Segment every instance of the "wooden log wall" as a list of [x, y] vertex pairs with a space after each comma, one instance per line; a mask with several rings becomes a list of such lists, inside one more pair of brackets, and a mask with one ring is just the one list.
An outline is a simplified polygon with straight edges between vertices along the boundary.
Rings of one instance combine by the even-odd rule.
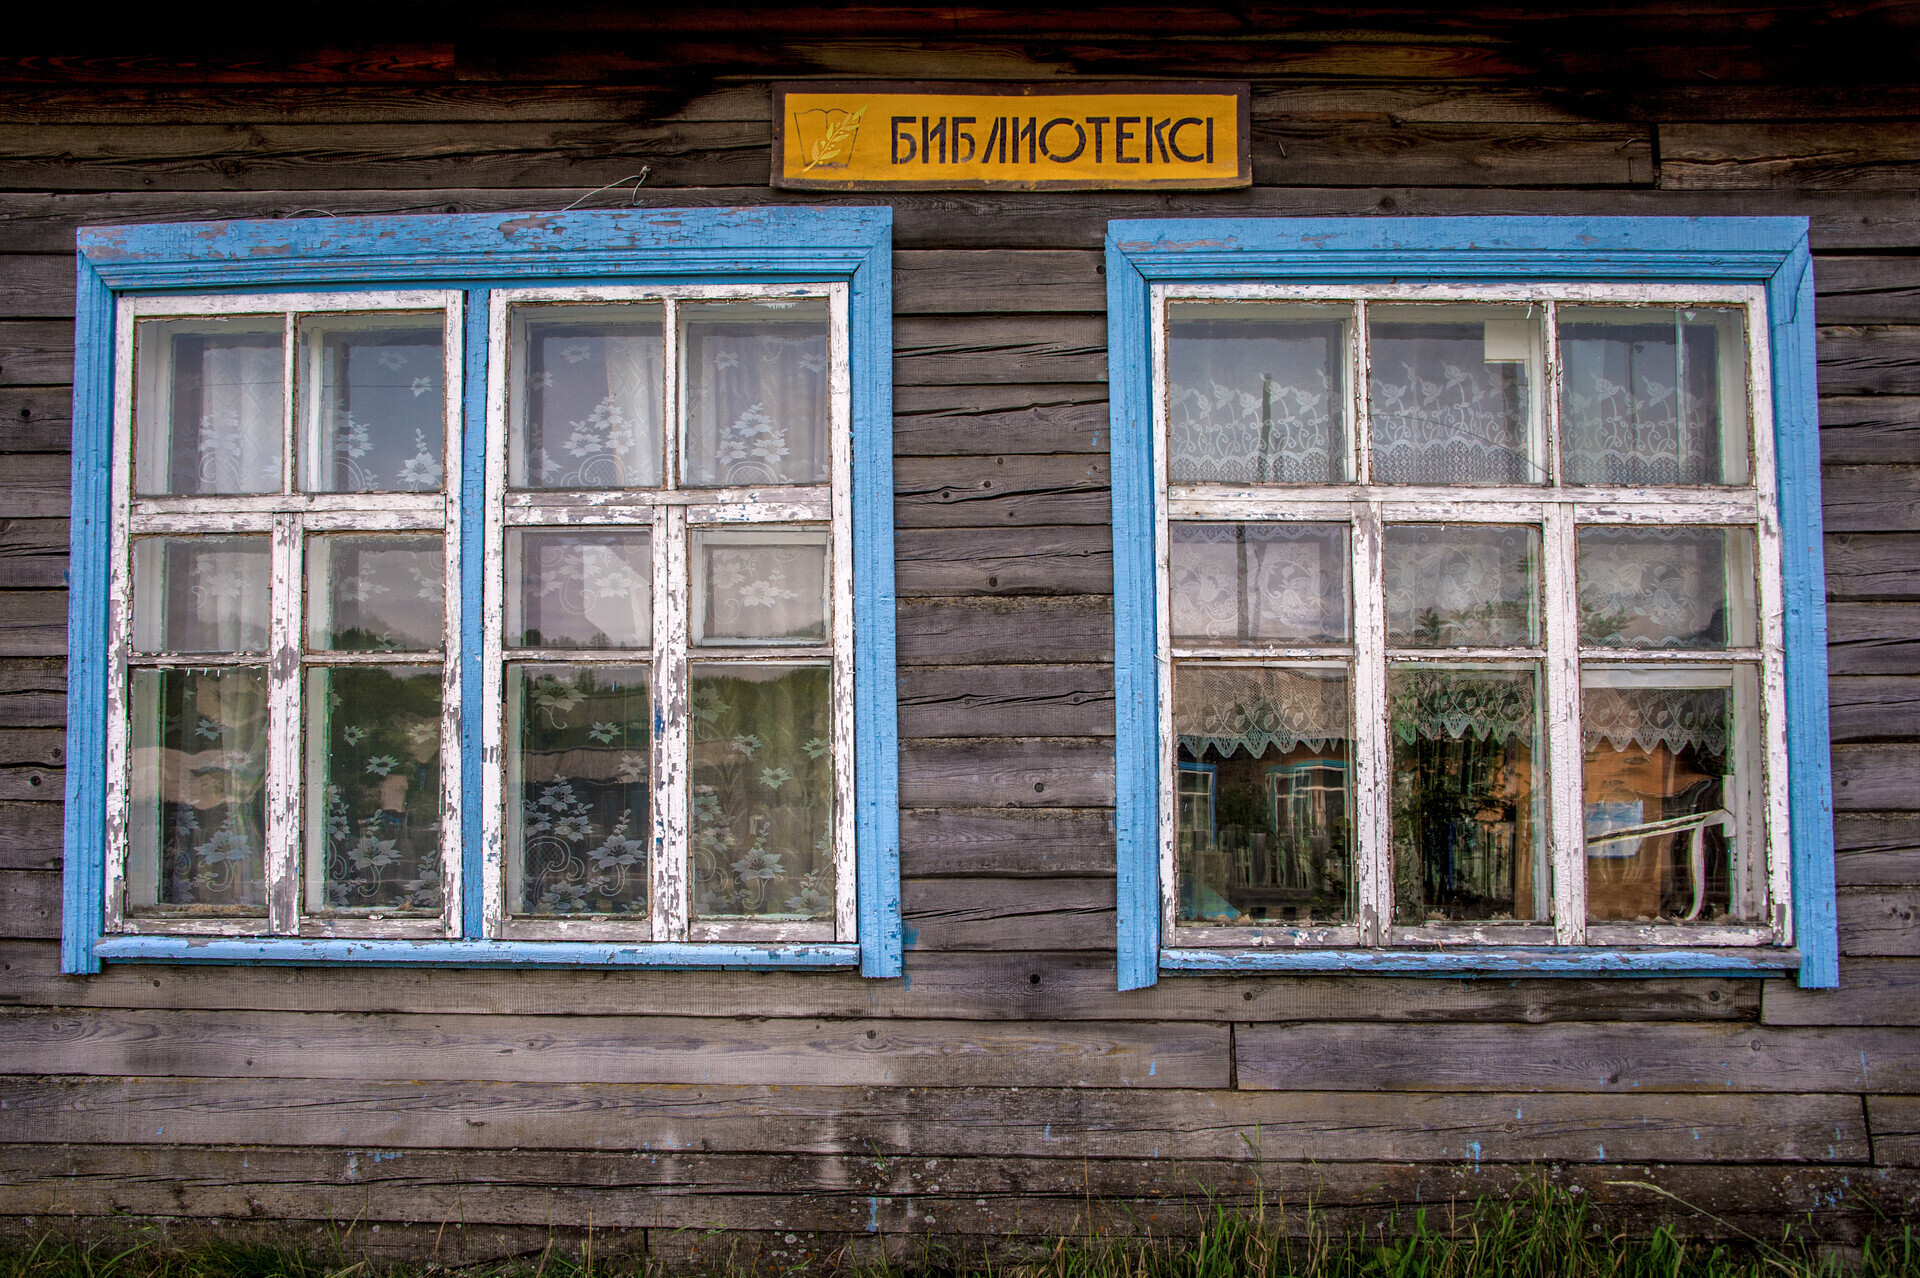
[[[1201, 1203], [1277, 1194], [1340, 1214], [1498, 1192], [1540, 1168], [1632, 1226], [1671, 1212], [1659, 1189], [1768, 1232], [1788, 1218], [1841, 1237], [1920, 1199], [1920, 184], [1920, 96], [1912, 6], [1762, 3], [1624, 7], [1597, 22], [1540, 13], [1272, 7], [961, 11], [694, 6], [684, 15], [559, 7], [531, 31], [479, 16], [427, 30], [342, 19], [343, 41], [380, 29], [389, 42], [210, 49], [165, 36], [63, 34], [0, 60], [0, 772], [0, 1230], [119, 1217], [356, 1223], [357, 1239], [390, 1249], [500, 1255], [606, 1227], [670, 1260], [698, 1255], [712, 1226], [740, 1228], [776, 1259], [914, 1238], [1193, 1226]], [[1254, 83], [1254, 188], [1206, 195], [921, 193], [896, 196], [896, 494], [907, 979], [873, 984], [849, 975], [379, 971], [117, 967], [94, 979], [58, 976], [73, 228], [95, 222], [553, 208], [649, 166], [643, 204], [720, 206], [813, 199], [768, 189], [768, 81], [799, 76], [1036, 79], [1237, 77]], [[1804, 994], [1785, 982], [1168, 978], [1147, 992], [1115, 993], [1110, 541], [1101, 235], [1115, 215], [1807, 214], [1814, 225], [1825, 484], [1843, 988]]]

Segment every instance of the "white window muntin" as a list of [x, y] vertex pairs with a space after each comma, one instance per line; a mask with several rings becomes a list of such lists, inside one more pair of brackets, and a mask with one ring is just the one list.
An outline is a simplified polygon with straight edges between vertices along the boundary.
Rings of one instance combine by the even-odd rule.
[[[448, 289], [124, 297], [116, 303], [113, 461], [106, 767], [107, 835], [104, 932], [188, 935], [430, 938], [460, 935], [461, 860], [459, 810], [457, 663], [448, 658], [458, 650], [460, 411], [463, 294]], [[442, 691], [440, 792], [442, 907], [438, 918], [406, 914], [330, 914], [309, 908], [304, 881], [304, 682], [308, 666], [357, 664], [367, 659], [357, 654], [305, 651], [304, 554], [309, 533], [340, 532], [425, 532], [443, 537], [443, 647], [408, 663], [441, 665]], [[265, 666], [269, 692], [264, 915], [218, 915], [150, 908], [134, 916], [127, 907], [130, 796], [129, 677], [135, 668]], [[247, 315], [282, 315], [281, 483], [279, 493], [172, 497], [134, 495], [136, 322], [153, 318], [226, 318]], [[298, 319], [309, 316], [440, 311], [443, 346], [442, 490], [438, 493], [299, 493]], [[140, 535], [253, 533], [271, 536], [269, 650], [261, 654], [133, 657], [131, 543]]]
[[[483, 707], [481, 800], [483, 932], [495, 938], [654, 941], [857, 941], [854, 798], [851, 507], [851, 392], [846, 284], [731, 285], [587, 286], [493, 290], [490, 294], [484, 588], [482, 606]], [[653, 640], [650, 654], [514, 651], [512, 660], [651, 664], [656, 730], [653, 748], [649, 923], [602, 919], [528, 919], [507, 911], [504, 802], [505, 542], [507, 527], [649, 528], [653, 559]], [[703, 665], [766, 660], [829, 666], [835, 892], [834, 922], [691, 921], [688, 737], [689, 669], [695, 658]], [[611, 305], [633, 301], [662, 306], [665, 458], [660, 487], [568, 491], [507, 488], [510, 386], [518, 371], [512, 307], [529, 304]], [[685, 301], [823, 299], [828, 303], [828, 384], [829, 482], [825, 485], [761, 485], [733, 488], [681, 486], [684, 440], [678, 306]], [[692, 650], [689, 555], [694, 531], [745, 526], [823, 527], [828, 531], [828, 643]]]
[[[1765, 945], [1792, 942], [1779, 538], [1772, 441], [1771, 380], [1764, 290], [1755, 286], [1591, 283], [1154, 284], [1150, 286], [1159, 748], [1158, 775], [1162, 935], [1172, 947], [1280, 947], [1420, 944]], [[1200, 927], [1179, 925], [1172, 684], [1175, 661], [1293, 663], [1337, 657], [1351, 661], [1356, 920], [1343, 927]], [[1579, 702], [1581, 662], [1671, 666], [1690, 661], [1752, 666], [1760, 672], [1762, 819], [1752, 833], [1761, 842], [1767, 879], [1765, 923], [1718, 926], [1587, 923]], [[1389, 659], [1441, 663], [1532, 660], [1539, 667], [1547, 782], [1544, 794], [1547, 860], [1552, 876], [1552, 921], [1397, 926], [1393, 922], [1385, 681]], [[1558, 304], [1731, 306], [1745, 312], [1744, 387], [1749, 456], [1746, 485], [1599, 488], [1561, 483]], [[1167, 307], [1183, 301], [1319, 302], [1348, 304], [1350, 332], [1342, 389], [1349, 415], [1349, 483], [1168, 483]], [[1534, 370], [1539, 402], [1532, 436], [1548, 475], [1538, 484], [1451, 486], [1368, 483], [1367, 306], [1371, 303], [1499, 303], [1535, 303], [1542, 308]], [[1169, 526], [1173, 521], [1345, 522], [1351, 530], [1352, 657], [1343, 648], [1174, 648], [1171, 635]], [[1718, 524], [1756, 530], [1757, 645], [1702, 653], [1580, 648], [1574, 562], [1579, 527]], [[1382, 543], [1386, 524], [1404, 522], [1521, 524], [1541, 530], [1542, 646], [1494, 651], [1388, 649], [1385, 639]]]

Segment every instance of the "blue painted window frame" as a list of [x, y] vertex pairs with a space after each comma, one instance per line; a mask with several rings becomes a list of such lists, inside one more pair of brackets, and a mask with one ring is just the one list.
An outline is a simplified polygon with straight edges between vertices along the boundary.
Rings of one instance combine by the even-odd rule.
[[[1108, 297], [1115, 609], [1116, 801], [1119, 989], [1150, 987], [1162, 971], [1357, 972], [1434, 976], [1777, 975], [1796, 970], [1803, 988], [1832, 988], [1838, 982], [1812, 264], [1806, 218], [1711, 218], [1466, 217], [1460, 218], [1178, 219], [1110, 221], [1104, 249]], [[1218, 951], [1161, 947], [1158, 750], [1150, 322], [1151, 286], [1164, 283], [1345, 282], [1493, 281], [1740, 282], [1764, 287], [1768, 310], [1783, 585], [1792, 893], [1795, 947], [1751, 950], [1512, 947], [1499, 949]]]
[[[901, 974], [892, 455], [891, 208], [672, 209], [235, 221], [82, 228], [78, 233], [68, 668], [68, 717], [62, 971], [95, 974], [105, 961], [533, 967], [646, 967], [759, 970], [855, 967], [867, 978]], [[463, 939], [418, 941], [101, 935], [105, 863], [105, 741], [115, 305], [118, 296], [360, 287], [461, 289], [467, 294], [461, 501], [464, 546], [482, 546], [488, 299], [491, 288], [543, 283], [846, 283], [849, 287], [854, 602], [857, 944], [506, 942], [481, 938], [479, 829], [480, 715], [465, 716], [462, 737]], [[481, 671], [478, 639], [482, 556], [473, 552], [462, 561], [465, 642], [459, 675], [464, 703], [480, 703]]]

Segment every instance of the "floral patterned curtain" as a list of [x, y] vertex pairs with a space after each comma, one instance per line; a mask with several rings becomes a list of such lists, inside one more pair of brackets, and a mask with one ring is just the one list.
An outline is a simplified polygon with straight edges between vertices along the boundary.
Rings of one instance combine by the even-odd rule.
[[1181, 523], [1172, 525], [1170, 565], [1171, 625], [1176, 638], [1190, 640], [1284, 642], [1339, 642], [1348, 636], [1346, 527], [1310, 524], [1217, 524]]
[[[169, 491], [177, 493], [224, 494], [278, 491], [281, 484], [283, 377], [281, 336], [274, 334], [219, 339], [185, 335], [175, 337], [174, 429], [177, 441], [173, 451], [175, 466], [195, 460], [195, 449], [183, 446], [182, 434], [197, 444], [197, 474], [176, 474]], [[180, 419], [197, 408], [197, 423]]]
[[1579, 535], [1577, 568], [1581, 642], [1633, 648], [1719, 647], [1727, 640], [1727, 531], [1719, 529], [1687, 528], [1583, 528]]
[[530, 325], [528, 383], [524, 457], [515, 457], [515, 485], [572, 489], [647, 487], [660, 483], [663, 346], [656, 315], [653, 326], [643, 331], [634, 326]]
[[1389, 719], [1393, 733], [1409, 745], [1419, 738], [1458, 740], [1470, 735], [1478, 739], [1515, 738], [1530, 745], [1538, 729], [1535, 676], [1531, 670], [1456, 670], [1402, 667], [1389, 669]]
[[761, 323], [689, 323], [687, 333], [687, 482], [698, 486], [825, 482], [829, 474], [827, 388], [828, 338], [824, 323], [815, 332], [800, 324], [773, 326]]
[[1635, 746], [1648, 753], [1662, 746], [1676, 754], [1693, 745], [1711, 756], [1726, 756], [1732, 719], [1729, 690], [1722, 688], [1630, 688], [1586, 687], [1582, 693], [1581, 716], [1583, 747], [1590, 751], [1603, 741], [1617, 752]]
[[1516, 362], [1487, 362], [1483, 323], [1375, 323], [1370, 327], [1369, 392], [1373, 477], [1377, 482], [1438, 484], [1535, 482], [1542, 476], [1528, 455], [1529, 391], [1524, 365]]
[[1564, 465], [1568, 483], [1618, 485], [1705, 484], [1722, 482], [1718, 334], [1711, 324], [1687, 324], [1676, 311], [1666, 321], [1641, 324], [1563, 322], [1559, 328], [1563, 363], [1562, 422]]
[[1175, 675], [1174, 716], [1180, 747], [1198, 758], [1210, 749], [1225, 757], [1243, 749], [1256, 758], [1272, 748], [1284, 753], [1301, 745], [1322, 752], [1348, 740], [1350, 717], [1348, 681], [1343, 670], [1334, 677], [1288, 668], [1180, 665]]
[[1174, 482], [1328, 482], [1346, 478], [1344, 406], [1338, 369], [1343, 350], [1343, 325], [1337, 322], [1184, 322], [1170, 325], [1168, 354], [1169, 406], [1169, 478]]

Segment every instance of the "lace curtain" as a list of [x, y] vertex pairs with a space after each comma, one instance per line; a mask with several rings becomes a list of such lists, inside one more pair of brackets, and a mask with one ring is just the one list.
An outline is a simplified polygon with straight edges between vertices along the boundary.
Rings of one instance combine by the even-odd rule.
[[172, 482], [166, 486], [169, 493], [206, 495], [270, 492], [281, 488], [283, 388], [282, 346], [279, 334], [223, 338], [178, 335], [174, 341]]
[[1636, 648], [1722, 647], [1727, 641], [1727, 531], [1701, 528], [1641, 529], [1583, 528], [1579, 534], [1577, 567], [1581, 641], [1586, 644]]
[[1344, 348], [1342, 323], [1282, 321], [1278, 322], [1185, 322], [1170, 325], [1168, 352], [1169, 410], [1169, 478], [1174, 482], [1330, 482], [1346, 478], [1346, 436], [1339, 364]]
[[1590, 752], [1603, 741], [1615, 751], [1625, 751], [1630, 745], [1649, 752], [1663, 746], [1676, 755], [1691, 746], [1715, 757], [1726, 756], [1731, 726], [1730, 691], [1723, 688], [1625, 688], [1587, 687], [1582, 691], [1581, 716], [1583, 747]]
[[1447, 670], [1428, 668], [1390, 668], [1388, 694], [1390, 723], [1393, 733], [1409, 745], [1418, 738], [1458, 740], [1467, 736], [1483, 739], [1515, 738], [1530, 747], [1538, 730], [1535, 677], [1531, 670]]
[[1621, 485], [1704, 484], [1722, 483], [1718, 333], [1712, 324], [1688, 324], [1678, 312], [1669, 312], [1667, 321], [1641, 324], [1563, 322], [1559, 328], [1563, 364], [1562, 427], [1565, 474], [1570, 483]]
[[657, 317], [649, 330], [631, 326], [530, 326], [526, 429], [515, 459], [515, 485], [575, 489], [650, 487], [661, 483], [661, 419], [664, 377], [662, 343]]
[[829, 475], [827, 380], [828, 339], [824, 324], [815, 333], [798, 324], [784, 326], [792, 335], [769, 331], [766, 324], [689, 323], [687, 331], [687, 483], [698, 485], [800, 484], [825, 482]]
[[1346, 743], [1350, 735], [1349, 689], [1345, 672], [1322, 674], [1295, 669], [1183, 665], [1175, 671], [1174, 718], [1180, 747], [1198, 759], [1209, 749], [1226, 758], [1243, 749], [1256, 758], [1271, 749], [1284, 753], [1302, 745], [1319, 753]]
[[1377, 482], [1440, 484], [1537, 482], [1541, 477], [1528, 455], [1529, 387], [1524, 363], [1486, 361], [1483, 323], [1375, 323], [1370, 326], [1369, 393], [1373, 477]]
[[1348, 564], [1347, 533], [1344, 526], [1301, 524], [1174, 524], [1170, 531], [1171, 628], [1181, 640], [1283, 642], [1341, 642], [1348, 634], [1347, 578]]
[[703, 586], [701, 639], [800, 641], [825, 642], [826, 544], [817, 540], [748, 544], [711, 544], [701, 547], [706, 561]]
[[1386, 529], [1384, 563], [1388, 641], [1399, 646], [1506, 646], [1530, 644], [1534, 637], [1534, 602], [1538, 532], [1529, 528], [1494, 526], [1391, 525]]

